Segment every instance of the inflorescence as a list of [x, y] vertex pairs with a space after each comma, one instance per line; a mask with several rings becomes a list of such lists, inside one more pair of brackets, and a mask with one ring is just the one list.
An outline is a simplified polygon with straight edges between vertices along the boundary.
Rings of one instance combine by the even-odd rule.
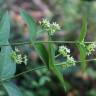
[[[76, 61], [75, 60], [70, 54], [70, 49], [69, 49], [65, 46], [60, 46], [58, 51], [60, 55], [62, 55], [65, 59], [66, 57], [66, 60], [64, 64], [66, 64], [67, 67], [74, 66], [76, 65]], [[52, 23], [52, 24], [46, 19], [44, 19], [38, 23], [41, 25], [42, 29], [46, 31], [51, 33], [52, 36], [56, 31], [60, 30], [60, 28], [59, 24], [58, 24], [55, 22]], [[25, 63], [23, 64], [27, 65], [28, 59], [26, 55], [21, 55], [20, 50], [17, 48], [15, 48], [15, 51], [12, 51], [11, 56], [14, 61], [18, 64], [20, 64]], [[95, 52], [96, 44], [96, 43], [92, 43], [87, 45], [86, 46], [84, 42], [82, 42], [81, 45], [85, 47], [87, 51], [87, 55], [90, 55], [94, 50]]]
[[87, 55], [93, 54], [91, 53], [94, 52], [96, 47], [96, 43], [91, 43], [93, 44], [90, 44], [86, 47], [88, 52], [87, 51]]
[[62, 56], [66, 58], [65, 64], [69, 65], [68, 66], [68, 67], [73, 66], [75, 66], [75, 62], [76, 62], [72, 56], [70, 56], [70, 49], [69, 49], [65, 46], [60, 46], [58, 52], [60, 53], [58, 54], [64, 55]]
[[43, 20], [39, 22], [39, 23], [43, 30], [44, 30], [51, 33], [52, 36], [56, 31], [60, 30], [60, 28], [59, 24], [58, 24], [55, 22], [52, 23], [52, 24], [46, 19], [41, 19]]
[[26, 66], [28, 61], [27, 55], [23, 55], [25, 56], [21, 55], [21, 54], [19, 49], [17, 48], [15, 48], [15, 51], [12, 51], [11, 56], [13, 60], [14, 60], [16, 64], [20, 64], [24, 63]]
[[[41, 19], [43, 20], [39, 22], [39, 23], [43, 30], [47, 31], [45, 32], [50, 32], [52, 36], [56, 31], [60, 30], [60, 28], [59, 24], [55, 23], [57, 22], [50, 23], [49, 20], [45, 19]], [[76, 62], [72, 56], [70, 56], [70, 49], [69, 49], [65, 46], [60, 46], [58, 51], [60, 55], [61, 55], [66, 58], [66, 60], [65, 65], [66, 63], [68, 67], [73, 66], [75, 66]], [[86, 52], [88, 56], [89, 55], [94, 51], [95, 51], [96, 45], [96, 43], [94, 43], [86, 45], [84, 42], [84, 41], [80, 44], [84, 47], [86, 47], [84, 48], [88, 51]]]

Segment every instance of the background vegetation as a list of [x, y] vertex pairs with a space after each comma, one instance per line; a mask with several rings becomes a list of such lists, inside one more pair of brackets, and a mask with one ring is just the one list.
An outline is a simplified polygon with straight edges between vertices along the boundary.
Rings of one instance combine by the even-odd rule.
[[[28, 35], [29, 33], [26, 24], [20, 14], [20, 10], [21, 8], [25, 10], [28, 14], [34, 18], [37, 24], [39, 26], [38, 22], [43, 18], [47, 18], [52, 22], [56, 21], [56, 22], [60, 24], [61, 28], [61, 30], [60, 31], [55, 33], [52, 39], [56, 41], [75, 41], [79, 38], [82, 22], [83, 15], [84, 16], [86, 16], [88, 25], [87, 29], [87, 33], [85, 39], [85, 41], [95, 41], [96, 37], [96, 31], [95, 33], [96, 27], [96, 1], [94, 0], [0, 0], [0, 4], [1, 14], [7, 10], [9, 11], [9, 14], [11, 18], [11, 29], [10, 40], [9, 38], [10, 43], [16, 43], [29, 42], [30, 40]], [[12, 79], [12, 80], [18, 87], [18, 88], [12, 83], [11, 85], [18, 90], [20, 89], [20, 93], [17, 94], [14, 90], [7, 86], [11, 83], [10, 82], [5, 83], [5, 86], [9, 89], [15, 93], [15, 95], [9, 95], [10, 96], [18, 96], [23, 93], [23, 96], [96, 96], [96, 67], [96, 60], [87, 62], [86, 61], [87, 65], [86, 71], [83, 72], [78, 66], [68, 68], [64, 68], [62, 72], [65, 80], [67, 81], [69, 85], [68, 88], [67, 92], [64, 91], [57, 77], [45, 68], [37, 70], [36, 69], [37, 68], [44, 65], [34, 49], [33, 46], [26, 44], [22, 45], [17, 46], [20, 51], [21, 54], [27, 54], [28, 58], [28, 63], [26, 67], [24, 64], [17, 64], [16, 67], [16, 71], [15, 75], [16, 75], [27, 70], [31, 71], [29, 72], [25, 74], [25, 73]], [[71, 49], [71, 53], [75, 60], [79, 60], [79, 51], [76, 45], [77, 44], [71, 44], [59, 43], [55, 45], [56, 49], [56, 54], [58, 54], [58, 46], [62, 45], [66, 45]], [[37, 27], [37, 35], [36, 40], [41, 41], [39, 40], [47, 41], [48, 39], [47, 33], [41, 30], [42, 29], [38, 26]], [[8, 93], [6, 92], [5, 88], [4, 88], [0, 86], [0, 96], [8, 96]], [[94, 59], [96, 55], [95, 52], [93, 54], [87, 57], [87, 59]], [[61, 61], [64, 59], [60, 56], [57, 60]], [[6, 53], [7, 55], [10, 50], [7, 50]], [[6, 18], [6, 21], [8, 17], [4, 17], [4, 21]], [[1, 26], [0, 33], [3, 29], [4, 30]], [[13, 50], [16, 47], [12, 45]], [[3, 41], [3, 44], [7, 43]], [[8, 24], [5, 25], [8, 27]], [[29, 70], [31, 69], [35, 69], [34, 70]], [[8, 28], [7, 31], [9, 30]], [[13, 67], [14, 69], [14, 64]], [[0, 78], [2, 77], [1, 75]]]

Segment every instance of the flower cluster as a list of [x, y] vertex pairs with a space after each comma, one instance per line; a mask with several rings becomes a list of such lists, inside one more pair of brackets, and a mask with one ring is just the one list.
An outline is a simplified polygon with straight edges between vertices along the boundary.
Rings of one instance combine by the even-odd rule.
[[56, 31], [60, 30], [60, 28], [59, 24], [58, 24], [55, 22], [52, 23], [52, 24], [46, 19], [44, 19], [38, 23], [41, 25], [42, 29], [44, 29], [46, 31], [51, 33], [52, 36]]
[[66, 61], [65, 63], [68, 64], [68, 67], [73, 66], [75, 66], [76, 61], [75, 61], [73, 57], [69, 55], [70, 51], [70, 49], [69, 49], [65, 46], [60, 46], [59, 49], [59, 53], [68, 59]]
[[60, 46], [59, 49], [59, 53], [64, 56], [66, 56], [70, 53], [70, 49], [69, 49], [65, 46]]
[[15, 51], [12, 51], [11, 56], [14, 61], [18, 64], [20, 64], [24, 63], [26, 66], [27, 64], [28, 59], [26, 55], [22, 56], [20, 53], [20, 49], [19, 51], [18, 48], [15, 48]]
[[74, 67], [76, 62], [73, 57], [69, 55], [67, 55], [67, 59], [66, 63], [70, 65], [71, 66], [72, 64]]
[[87, 46], [87, 48], [88, 53], [86, 54], [90, 55], [94, 50], [95, 52], [96, 44], [94, 43], [90, 44]]

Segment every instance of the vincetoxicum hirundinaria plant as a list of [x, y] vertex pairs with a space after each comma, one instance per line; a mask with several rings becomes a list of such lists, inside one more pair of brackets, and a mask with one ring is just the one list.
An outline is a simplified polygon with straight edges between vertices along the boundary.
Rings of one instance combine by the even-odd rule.
[[[28, 15], [25, 11], [21, 10], [21, 12], [20, 13], [24, 20], [27, 25], [29, 32], [30, 42], [27, 43], [29, 44], [31, 43], [42, 60], [48, 69], [55, 75], [56, 75], [60, 82], [63, 88], [66, 89], [68, 83], [64, 80], [63, 75], [59, 69], [58, 70], [58, 66], [61, 66], [62, 68], [62, 69], [73, 66], [76, 66], [76, 63], [79, 61], [75, 61], [75, 60], [70, 54], [71, 50], [64, 45], [60, 46], [59, 47], [58, 54], [59, 52], [58, 56], [55, 56], [55, 52], [54, 43], [55, 41], [52, 41], [52, 37], [56, 31], [60, 30], [60, 25], [55, 22], [51, 23], [46, 19], [44, 19], [41, 21], [39, 23], [42, 29], [48, 33], [48, 41], [44, 42], [36, 41], [36, 36], [37, 32], [36, 27], [36, 23], [32, 18], [32, 17]], [[23, 63], [22, 62], [26, 65], [27, 65], [27, 60], [28, 60], [26, 55], [22, 56], [17, 48], [13, 51], [11, 47], [11, 45], [8, 40], [9, 39], [10, 31], [10, 19], [8, 13], [9, 12], [5, 12], [1, 17], [0, 26], [0, 46], [1, 50], [0, 55], [0, 86], [2, 85], [6, 90], [7, 91], [9, 96], [23, 96], [19, 89], [17, 87], [13, 82], [12, 84], [11, 78], [13, 78], [16, 70], [16, 63], [19, 64]], [[86, 43], [84, 40], [86, 34], [87, 28], [87, 21], [86, 17], [82, 18], [84, 19], [83, 22], [82, 27], [79, 38], [77, 41], [72, 41], [68, 43], [74, 42], [78, 46], [80, 53], [80, 61], [82, 70], [85, 70], [86, 66], [86, 60], [85, 60], [87, 55], [89, 55], [94, 51], [95, 51], [96, 46], [95, 42], [89, 42], [88, 44], [84, 44]], [[61, 62], [61, 64], [56, 61], [56, 57], [60, 56], [60, 55], [64, 57], [64, 62]], [[48, 48], [45, 47], [43, 43], [47, 43], [48, 44]], [[58, 42], [58, 41], [55, 42], [59, 43]], [[7, 46], [2, 46], [5, 45]]]

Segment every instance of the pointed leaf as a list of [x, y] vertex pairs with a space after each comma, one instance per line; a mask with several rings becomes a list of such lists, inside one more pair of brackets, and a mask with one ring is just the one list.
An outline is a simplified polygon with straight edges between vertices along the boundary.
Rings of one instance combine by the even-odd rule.
[[[58, 69], [55, 65], [55, 52], [53, 43], [50, 43], [49, 41], [48, 45], [49, 49], [48, 47], [49, 51], [49, 69], [53, 72], [54, 76], [55, 74], [56, 76], [60, 82], [63, 88], [66, 90], [67, 82], [64, 81], [63, 75]], [[49, 39], [51, 42], [51, 36], [49, 32]]]
[[[0, 59], [0, 79], [11, 78], [9, 77], [13, 76], [16, 70], [16, 65], [12, 62], [11, 58], [11, 54], [12, 50], [10, 46], [1, 46]], [[9, 16], [7, 11], [3, 16], [0, 23], [0, 28], [1, 26], [0, 31], [0, 44], [9, 44], [8, 39], [9, 39], [10, 29], [10, 21]]]
[[81, 45], [84, 43], [84, 39], [86, 35], [87, 29], [87, 17], [85, 15], [83, 18], [83, 22], [80, 34], [79, 40], [77, 40], [81, 43], [78, 45], [77, 46], [80, 52], [80, 60], [82, 61], [81, 64], [81, 68], [83, 68], [83, 71], [86, 67], [86, 61], [85, 63], [86, 56], [86, 52], [84, 46], [85, 45]]
[[86, 69], [86, 60], [85, 62], [86, 58], [86, 51], [84, 47], [85, 46], [83, 46], [79, 44], [78, 47], [80, 54], [80, 61], [83, 61], [81, 63], [81, 67], [83, 71]]
[[31, 40], [31, 41], [35, 40], [36, 36], [36, 24], [32, 17], [27, 14], [27, 11], [26, 13], [23, 9], [20, 13], [24, 20], [27, 25], [29, 32], [29, 36]]
[[48, 52], [44, 45], [40, 43], [36, 44], [34, 46], [36, 50], [36, 51], [44, 63], [48, 66], [49, 58]]
[[7, 42], [9, 38], [10, 28], [10, 19], [7, 11], [3, 16], [0, 22], [0, 44], [3, 45], [1, 44], [6, 44], [6, 42]]
[[11, 54], [12, 50], [10, 46], [3, 46], [2, 48], [1, 46], [0, 59], [0, 79], [4, 79], [12, 77], [15, 73], [16, 69], [16, 65], [11, 58]]
[[6, 90], [8, 94], [8, 96], [23, 96], [18, 87], [13, 83], [9, 81], [7, 82], [3, 82], [3, 85]]
[[81, 43], [84, 39], [86, 35], [87, 29], [87, 17], [85, 15], [83, 18], [83, 22], [80, 34], [79, 40]]

